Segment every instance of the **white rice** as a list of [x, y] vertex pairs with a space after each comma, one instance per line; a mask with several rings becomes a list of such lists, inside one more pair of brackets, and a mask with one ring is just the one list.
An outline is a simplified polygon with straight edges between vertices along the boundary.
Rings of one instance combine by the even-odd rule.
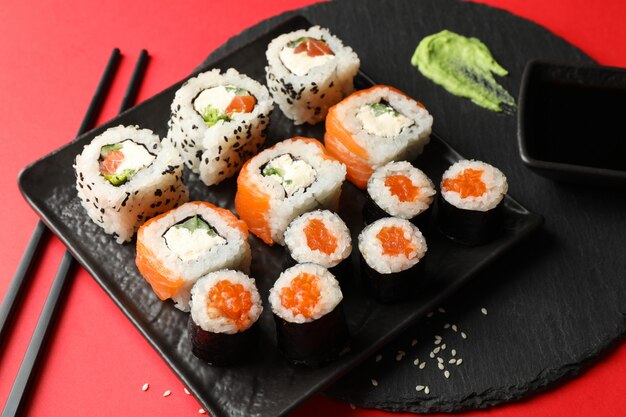
[[[442, 195], [445, 200], [452, 205], [460, 209], [478, 211], [488, 211], [498, 206], [504, 197], [508, 190], [508, 184], [505, 175], [498, 169], [484, 162], [473, 160], [461, 160], [449, 167], [444, 173], [442, 179]], [[443, 180], [455, 178], [467, 169], [484, 170], [481, 179], [486, 187], [485, 193], [478, 197], [469, 196], [463, 199], [459, 193], [453, 191], [447, 190], [443, 187]]]
[[[130, 240], [136, 231], [147, 219], [166, 211], [188, 200], [188, 192], [183, 182], [183, 163], [177, 151], [167, 142], [161, 143], [160, 138], [149, 129], [141, 129], [137, 126], [120, 126], [108, 129], [92, 140], [76, 158], [74, 168], [76, 172], [76, 184], [78, 195], [90, 218], [107, 233], [114, 235], [118, 244]], [[100, 174], [99, 161], [102, 146], [118, 143], [128, 139], [145, 146], [148, 151], [157, 156], [150, 165], [141, 169], [128, 181], [117, 186], [113, 185]]]
[[[168, 123], [168, 138], [175, 146], [183, 158], [186, 165], [195, 173], [199, 173], [202, 181], [207, 185], [216, 184], [236, 173], [244, 162], [259, 151], [266, 139], [266, 130], [269, 125], [269, 117], [273, 107], [273, 102], [266, 87], [243, 74], [239, 74], [236, 70], [232, 68], [221, 74], [219, 69], [214, 69], [187, 80], [177, 92], [171, 106], [171, 117]], [[236, 112], [230, 115], [231, 121], [221, 121], [210, 127], [206, 125], [203, 118], [194, 108], [194, 100], [202, 91], [221, 85], [232, 85], [246, 90], [256, 98], [256, 105], [250, 113]]]
[[[349, 256], [352, 249], [350, 232], [343, 220], [336, 214], [327, 210], [317, 210], [306, 213], [296, 218], [289, 226], [285, 232], [284, 237], [285, 243], [293, 259], [300, 263], [306, 263], [308, 262], [318, 264], [328, 268], [334, 267]], [[307, 237], [304, 230], [309, 221], [314, 219], [322, 221], [327, 230], [336, 238], [337, 245], [333, 253], [328, 254], [317, 249], [311, 249], [307, 243]]]
[[[249, 272], [251, 260], [251, 251], [246, 234], [239, 229], [230, 225], [213, 208], [198, 202], [190, 202], [175, 209], [141, 229], [138, 236], [138, 240], [155, 254], [156, 260], [165, 268], [170, 271], [172, 280], [183, 279], [184, 283], [171, 298], [175, 301], [176, 307], [184, 311], [189, 311], [189, 292], [191, 288], [200, 277], [210, 272], [222, 269], [234, 269]], [[182, 221], [197, 214], [205, 221], [222, 237], [226, 240], [225, 244], [217, 245], [193, 260], [183, 261], [168, 246], [163, 236], [169, 228]]]
[[[432, 182], [422, 171], [415, 167], [410, 162], [404, 161], [391, 162], [379, 168], [373, 173], [368, 182], [367, 190], [373, 201], [389, 215], [406, 219], [411, 219], [428, 209], [433, 202], [436, 191]], [[386, 178], [393, 175], [403, 175], [407, 177], [415, 187], [419, 187], [419, 193], [416, 201], [401, 201], [396, 195], [392, 194], [390, 190], [385, 184]]]
[[[297, 138], [285, 140], [263, 151], [250, 160], [246, 168], [252, 175], [253, 183], [270, 196], [270, 208], [267, 214], [272, 240], [284, 246], [284, 232], [293, 219], [306, 212], [320, 208], [325, 208], [335, 211], [338, 207], [341, 189], [346, 173], [345, 165], [335, 160], [325, 158], [324, 150], [315, 144], [306, 142]], [[274, 158], [287, 153], [306, 162], [315, 170], [316, 178], [310, 186], [301, 189], [287, 197], [284, 188], [275, 181], [262, 175], [261, 167]]]
[[[432, 129], [433, 118], [426, 109], [422, 107], [414, 100], [384, 85], [380, 85], [372, 88], [370, 92], [351, 96], [337, 105], [334, 110], [338, 119], [349, 132], [355, 142], [368, 152], [368, 163], [375, 169], [391, 161], [412, 160], [422, 153], [424, 146], [429, 142]], [[415, 123], [411, 126], [403, 128], [396, 137], [387, 137], [374, 135], [366, 131], [356, 116], [362, 106], [380, 102], [381, 100], [385, 100], [398, 112]]]
[[[427, 245], [425, 239], [419, 229], [407, 220], [393, 217], [388, 217], [376, 221], [365, 228], [359, 236], [358, 241], [359, 249], [364, 259], [369, 267], [382, 274], [390, 274], [400, 272], [409, 269], [418, 263], [427, 252]], [[403, 229], [405, 239], [409, 240], [415, 248], [407, 257], [404, 253], [397, 256], [392, 256], [383, 254], [383, 247], [381, 241], [377, 236], [384, 227], [391, 227], [393, 226], [399, 227]]]
[[[296, 323], [302, 323], [314, 321], [333, 311], [336, 306], [340, 303], [343, 297], [339, 284], [331, 272], [322, 266], [310, 263], [296, 265], [284, 271], [279, 277], [270, 291], [269, 299], [272, 310], [276, 315], [289, 322]], [[317, 277], [320, 291], [320, 299], [315, 307], [311, 318], [307, 318], [300, 314], [294, 315], [291, 309], [285, 308], [282, 304], [280, 294], [282, 288], [290, 286], [292, 280], [303, 273], [308, 273]]]
[[[327, 29], [318, 26], [314, 26], [308, 29], [298, 30], [278, 37], [271, 41], [266, 52], [268, 64], [266, 68], [267, 84], [274, 99], [286, 116], [294, 121], [296, 125], [304, 123], [315, 124], [325, 119], [328, 109], [349, 94], [354, 91], [353, 80], [358, 71], [360, 64], [359, 58], [349, 46], [344, 46], [342, 41], [330, 33]], [[289, 43], [301, 37], [310, 37], [325, 41], [334, 53], [334, 57], [322, 65], [310, 69], [306, 75], [300, 76], [293, 73], [285, 67], [279, 56], [282, 49]]]
[[[255, 285], [255, 281], [242, 272], [227, 269], [209, 273], [198, 280], [191, 290], [190, 310], [193, 321], [205, 331], [216, 333], [234, 334], [238, 332], [243, 332], [252, 326], [258, 319], [263, 309], [259, 293]], [[217, 309], [208, 307], [210, 301], [209, 296], [210, 291], [218, 282], [226, 280], [234, 284], [241, 284], [244, 288], [250, 292], [252, 305], [248, 314], [250, 321], [248, 325], [238, 330], [235, 322], [230, 318], [225, 316]]]

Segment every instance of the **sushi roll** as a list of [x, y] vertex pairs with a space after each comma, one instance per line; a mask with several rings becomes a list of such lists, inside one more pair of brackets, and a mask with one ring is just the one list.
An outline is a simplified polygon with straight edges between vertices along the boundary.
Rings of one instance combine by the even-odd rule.
[[286, 230], [284, 236], [285, 243], [292, 258], [298, 263], [314, 263], [329, 269], [341, 281], [347, 276], [350, 253], [352, 249], [350, 231], [344, 222], [337, 214], [327, 210], [317, 210], [303, 214], [292, 221]]
[[191, 288], [200, 277], [210, 272], [226, 268], [248, 272], [251, 260], [251, 250], [248, 241], [248, 231], [244, 222], [239, 220], [228, 210], [220, 208], [206, 202], [189, 202], [175, 209], [147, 221], [138, 231], [137, 242], [136, 264], [141, 274], [161, 300], [170, 298], [176, 303], [176, 307], [184, 311], [189, 311], [189, 293]]
[[314, 124], [324, 120], [329, 108], [354, 91], [353, 80], [359, 69], [360, 61], [355, 52], [327, 30], [318, 26], [314, 26], [308, 29], [296, 31], [279, 36], [270, 42], [266, 54], [268, 64], [266, 68], [267, 84], [274, 99], [285, 115], [297, 125], [305, 123]]
[[169, 128], [167, 136], [181, 154], [186, 165], [207, 185], [214, 185], [235, 174], [244, 162], [259, 151], [265, 141], [270, 115], [273, 108], [273, 103], [266, 87], [231, 68], [222, 74], [218, 69], [202, 73], [186, 81], [176, 94], [171, 106], [171, 117], [168, 123]]
[[178, 153], [169, 143], [161, 143], [160, 138], [149, 129], [141, 129], [137, 126], [119, 126], [107, 129], [107, 130], [93, 139], [76, 158], [74, 167], [76, 175], [76, 188], [82, 205], [91, 219], [107, 233], [113, 235], [118, 243], [129, 242], [141, 224], [149, 218], [178, 206], [188, 200], [188, 192], [183, 180], [183, 163]]
[[423, 105], [393, 87], [378, 85], [368, 89], [357, 91], [330, 109], [326, 121], [326, 132], [323, 140], [329, 152], [347, 165], [347, 179], [360, 188], [365, 189], [368, 181], [374, 170], [392, 161], [413, 160], [421, 153], [425, 145], [429, 142], [433, 119]]
[[362, 274], [366, 286], [374, 298], [383, 303], [390, 303], [410, 297], [425, 280], [422, 259], [427, 251], [426, 241], [418, 228], [407, 220], [398, 218], [388, 217], [376, 221], [365, 228], [358, 237], [358, 244], [362, 259]]
[[479, 245], [487, 242], [495, 237], [502, 228], [503, 206], [503, 199], [508, 190], [508, 184], [505, 175], [498, 169], [484, 162], [472, 160], [462, 160], [452, 165], [444, 172], [441, 184], [441, 192], [438, 204], [437, 218], [441, 231], [448, 237], [457, 242], [468, 245]]
[[188, 322], [189, 334], [193, 354], [204, 361], [216, 366], [227, 365], [242, 361], [255, 353], [255, 348], [258, 338], [258, 327], [256, 323], [263, 309], [255, 281], [242, 272], [230, 270], [220, 270], [209, 274], [199, 279], [191, 289], [191, 314]]
[[295, 137], [278, 143], [260, 153], [245, 164], [237, 178], [237, 192], [235, 198], [235, 208], [240, 218], [246, 222], [251, 232], [268, 244], [278, 243], [284, 245], [284, 231], [294, 218], [306, 212], [319, 208], [337, 209], [342, 185], [345, 178], [345, 166], [327, 154], [322, 144], [314, 139]]
[[431, 207], [436, 191], [433, 183], [423, 172], [405, 160], [397, 162], [391, 162], [377, 169], [370, 178], [367, 185], [367, 200], [363, 212], [365, 224], [369, 224], [378, 219], [391, 216], [410, 220], [420, 228], [425, 229], [428, 225], [430, 218]]
[[314, 366], [335, 358], [347, 347], [349, 335], [342, 305], [343, 296], [337, 280], [326, 268], [315, 264], [308, 263], [297, 265], [284, 271], [279, 277], [270, 291], [269, 299], [275, 320], [277, 333], [277, 342], [280, 352], [292, 363]]

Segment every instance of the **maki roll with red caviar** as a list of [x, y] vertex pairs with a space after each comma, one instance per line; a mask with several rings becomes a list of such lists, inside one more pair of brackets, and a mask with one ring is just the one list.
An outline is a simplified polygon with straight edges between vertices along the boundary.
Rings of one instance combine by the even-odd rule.
[[262, 311], [261, 300], [253, 279], [241, 272], [230, 270], [221, 270], [209, 274], [198, 280], [191, 290], [191, 314], [189, 320], [189, 333], [194, 355], [212, 365], [227, 365], [241, 361], [255, 351], [254, 347], [257, 341], [258, 333], [256, 323]]
[[273, 108], [273, 102], [265, 86], [231, 68], [222, 73], [217, 69], [202, 73], [186, 81], [177, 92], [171, 106], [171, 117], [168, 123], [168, 138], [180, 153], [186, 165], [194, 172], [200, 175], [201, 180], [207, 185], [216, 184], [236, 173], [246, 160], [257, 153], [265, 142], [270, 114]]
[[398, 301], [410, 297], [424, 281], [422, 259], [427, 251], [427, 244], [420, 230], [408, 220], [398, 218], [388, 217], [376, 221], [365, 228], [359, 236], [358, 244], [362, 257], [362, 271], [366, 286], [374, 298], [383, 303], [388, 303]]
[[169, 143], [161, 143], [161, 139], [150, 130], [137, 127], [120, 125], [107, 130], [93, 139], [76, 158], [74, 167], [76, 175], [76, 188], [82, 205], [91, 219], [107, 233], [113, 235], [118, 243], [129, 241], [143, 222], [156, 215], [171, 209], [188, 200], [188, 192], [183, 180], [183, 166], [182, 161], [176, 150]]
[[365, 189], [368, 181], [374, 170], [392, 161], [411, 161], [421, 154], [425, 145], [429, 142], [433, 119], [423, 105], [397, 89], [383, 85], [377, 85], [368, 89], [357, 91], [330, 109], [326, 120], [325, 145], [331, 154], [347, 165], [347, 179], [361, 189]]
[[350, 231], [339, 215], [328, 210], [316, 210], [304, 214], [293, 220], [287, 228], [284, 235], [285, 243], [292, 258], [299, 263], [314, 263], [329, 269], [341, 281], [348, 276], [350, 257], [352, 249]]
[[251, 260], [251, 250], [248, 241], [248, 231], [244, 222], [237, 219], [233, 213], [226, 209], [220, 208], [206, 202], [189, 202], [175, 209], [149, 220], [139, 230], [137, 237], [136, 264], [141, 274], [150, 285], [157, 296], [162, 300], [171, 298], [179, 309], [189, 312], [189, 299], [190, 289], [200, 277], [210, 272], [227, 268], [248, 272]]
[[365, 224], [369, 224], [378, 219], [391, 216], [409, 220], [423, 230], [429, 225], [431, 207], [436, 191], [433, 183], [422, 171], [405, 161], [391, 162], [377, 169], [369, 179], [367, 187], [367, 199], [363, 212]]
[[315, 366], [337, 357], [347, 346], [349, 336], [342, 305], [343, 296], [337, 280], [327, 269], [319, 265], [309, 263], [297, 265], [284, 271], [271, 289], [269, 299], [276, 323], [278, 349], [291, 363]]
[[437, 218], [441, 231], [448, 237], [457, 242], [468, 245], [479, 245], [490, 241], [502, 230], [503, 200], [508, 190], [508, 184], [505, 175], [498, 169], [486, 163], [473, 160], [463, 160], [454, 164], [445, 171], [441, 183], [441, 192], [439, 200]]
[[360, 65], [359, 59], [355, 52], [327, 30], [318, 26], [314, 26], [308, 29], [295, 31], [278, 37], [271, 41], [266, 52], [268, 64], [266, 68], [267, 84], [274, 99], [285, 115], [297, 125], [304, 123], [315, 124], [325, 119], [329, 107], [340, 101], [354, 90], [353, 79], [357, 73]]

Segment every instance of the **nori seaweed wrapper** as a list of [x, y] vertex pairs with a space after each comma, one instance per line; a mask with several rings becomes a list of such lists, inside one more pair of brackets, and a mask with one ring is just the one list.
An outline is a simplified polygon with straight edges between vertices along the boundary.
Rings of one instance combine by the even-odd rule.
[[192, 346], [192, 351], [195, 356], [211, 365], [218, 366], [224, 366], [242, 362], [250, 358], [252, 353], [256, 350], [256, 346], [258, 341], [258, 322], [254, 323], [251, 327], [244, 331], [233, 334], [219, 333], [215, 333], [203, 330], [200, 326], [196, 324], [190, 315], [188, 325], [189, 335]]
[[408, 299], [415, 295], [418, 289], [424, 285], [427, 281], [424, 275], [423, 259], [412, 267], [406, 270], [400, 272], [387, 274], [382, 274], [371, 268], [361, 255], [361, 268], [364, 285], [372, 297], [382, 304], [390, 304]]
[[446, 201], [440, 193], [438, 200], [437, 211], [437, 221], [440, 229], [443, 234], [452, 240], [458, 243], [470, 246], [475, 246], [487, 243], [492, 240], [502, 231], [503, 215], [503, 200], [493, 209], [485, 212], [481, 211], [459, 209]]

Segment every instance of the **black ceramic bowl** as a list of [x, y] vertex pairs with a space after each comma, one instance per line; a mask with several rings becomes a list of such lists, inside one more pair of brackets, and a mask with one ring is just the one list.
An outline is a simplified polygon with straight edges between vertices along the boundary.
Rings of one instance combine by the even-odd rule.
[[521, 157], [526, 166], [538, 174], [554, 180], [607, 186], [626, 185], [626, 70], [613, 67], [572, 65], [535, 60], [529, 62], [524, 71], [519, 99], [518, 122], [518, 138]]

